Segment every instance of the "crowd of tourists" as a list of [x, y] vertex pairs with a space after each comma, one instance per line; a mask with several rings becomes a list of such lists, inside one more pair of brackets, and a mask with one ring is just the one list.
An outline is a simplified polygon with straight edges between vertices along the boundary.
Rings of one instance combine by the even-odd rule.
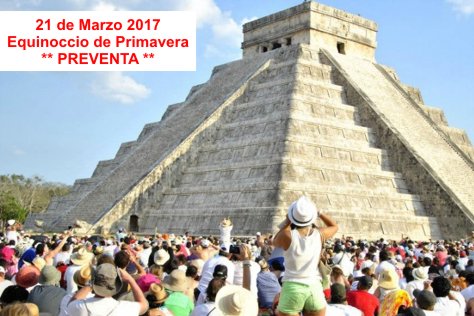
[[[188, 233], [180, 234], [158, 233], [152, 236], [137, 236], [121, 228], [112, 236], [80, 236], [69, 230], [63, 233], [40, 238], [25, 234], [14, 220], [9, 221], [6, 230], [0, 237], [0, 315], [71, 315], [127, 315], [206, 316], [229, 315], [254, 316], [258, 315], [365, 316], [425, 315], [451, 316], [474, 315], [474, 241], [470, 238], [457, 241], [412, 240], [408, 236], [397, 240], [356, 240], [351, 237], [335, 238], [339, 226], [327, 215], [321, 213], [309, 199], [302, 197], [289, 206], [288, 215], [274, 235], [256, 232], [255, 236], [244, 238], [232, 238], [233, 223], [227, 218], [220, 222], [220, 236], [195, 236]], [[323, 224], [321, 228], [314, 225], [318, 218]]]

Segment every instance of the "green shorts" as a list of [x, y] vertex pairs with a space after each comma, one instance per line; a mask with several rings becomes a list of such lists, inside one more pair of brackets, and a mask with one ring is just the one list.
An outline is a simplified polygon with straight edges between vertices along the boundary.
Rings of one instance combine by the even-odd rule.
[[320, 311], [326, 307], [326, 302], [321, 283], [317, 282], [312, 285], [308, 285], [300, 283], [288, 281], [284, 281], [282, 287], [278, 306], [278, 310], [287, 314], [298, 314], [303, 311], [310, 311], [308, 312]]

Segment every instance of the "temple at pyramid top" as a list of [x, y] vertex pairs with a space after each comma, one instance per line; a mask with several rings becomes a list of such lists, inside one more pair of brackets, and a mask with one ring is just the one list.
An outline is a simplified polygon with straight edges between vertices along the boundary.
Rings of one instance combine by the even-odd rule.
[[225, 217], [231, 217], [235, 235], [252, 235], [256, 232], [271, 233], [286, 215], [290, 203], [303, 195], [313, 200], [319, 209], [336, 219], [341, 233], [359, 238], [400, 238], [402, 233], [416, 239], [441, 238], [460, 238], [471, 232], [474, 221], [474, 149], [464, 131], [449, 126], [442, 110], [426, 105], [419, 90], [401, 82], [394, 69], [375, 62], [377, 24], [349, 13], [313, 2], [305, 2], [294, 7], [244, 24], [243, 59], [215, 67], [208, 81], [192, 88], [184, 101], [169, 106], [160, 121], [145, 125], [137, 139], [122, 144], [113, 159], [100, 161], [90, 178], [76, 180], [70, 194], [53, 200], [45, 212], [28, 216], [25, 227], [57, 232], [75, 223], [84, 233], [109, 233], [120, 227], [141, 233], [166, 232], [170, 233], [219, 234], [218, 223]]
[[244, 40], [242, 46], [244, 58], [250, 58], [257, 54], [273, 50], [285, 46], [300, 44], [306, 44], [319, 47], [323, 47], [331, 51], [372, 60], [375, 59], [377, 24], [372, 21], [350, 13], [315, 2], [310, 1], [247, 23], [243, 27]]

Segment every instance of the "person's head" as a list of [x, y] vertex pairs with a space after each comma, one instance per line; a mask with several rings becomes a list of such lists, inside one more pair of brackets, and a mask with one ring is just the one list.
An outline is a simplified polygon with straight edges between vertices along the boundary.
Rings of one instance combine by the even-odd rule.
[[433, 292], [436, 296], [437, 297], [447, 297], [451, 289], [451, 284], [450, 282], [447, 278], [440, 276], [435, 278], [434, 279], [431, 284], [432, 288], [433, 288]]
[[346, 301], [346, 291], [345, 286], [339, 283], [333, 283], [330, 288], [331, 292], [331, 296], [330, 303], [333, 304], [344, 304]]
[[390, 252], [386, 250], [382, 250], [381, 252], [380, 250], [379, 258], [380, 262], [386, 261], [390, 259], [391, 257]]
[[117, 267], [123, 269], [127, 267], [130, 262], [130, 256], [128, 252], [124, 251], [120, 251], [116, 253], [114, 258], [114, 262]]
[[416, 289], [413, 293], [416, 299], [417, 304], [421, 309], [431, 311], [433, 310], [436, 303], [436, 297], [434, 293], [430, 291], [426, 290], [419, 291], [421, 290]]
[[164, 274], [164, 270], [163, 266], [158, 265], [154, 264], [149, 268], [150, 273], [154, 274], [155, 275], [161, 280], [163, 279]]
[[285, 267], [284, 267], [283, 263], [278, 260], [271, 260], [270, 263], [270, 267], [271, 271], [285, 271]]
[[379, 286], [384, 289], [387, 290], [391, 290], [395, 289], [399, 287], [398, 282], [399, 284], [399, 278], [395, 270], [391, 269], [387, 269], [382, 272], [379, 279]]
[[170, 258], [170, 254], [164, 249], [160, 249], [154, 253], [154, 262], [157, 266], [158, 265], [162, 266], [168, 262]]
[[413, 267], [409, 267], [405, 266], [402, 271], [403, 271], [403, 275], [405, 278], [407, 283], [412, 281], [414, 280], [413, 271], [414, 270]]
[[16, 285], [12, 285], [5, 288], [5, 289], [0, 297], [0, 302], [1, 302], [3, 306], [10, 304], [14, 302], [25, 302], [28, 298], [29, 292], [24, 288], [20, 286]]
[[105, 263], [98, 266], [97, 267], [93, 274], [92, 287], [95, 294], [100, 297], [110, 297], [114, 295], [121, 289], [122, 285], [122, 281], [120, 277], [119, 273], [117, 269], [113, 264]]
[[97, 257], [97, 266], [102, 264], [105, 263], [109, 263], [114, 265], [114, 257], [108, 254], [102, 254]]
[[228, 270], [226, 266], [224, 265], [216, 265], [213, 272], [213, 277], [216, 278], [224, 279], [224, 281], [227, 277]]
[[209, 283], [209, 284], [206, 290], [206, 293], [208, 301], [214, 302], [217, 294], [220, 289], [225, 286], [225, 279], [219, 278], [213, 278]]
[[186, 277], [193, 279], [196, 279], [198, 276], [198, 268], [196, 266], [190, 265], [186, 268]]
[[188, 282], [184, 271], [178, 269], [174, 269], [164, 280], [163, 285], [167, 290], [174, 292], [184, 292], [187, 288], [187, 284]]
[[154, 284], [151, 284], [147, 293], [145, 293], [149, 305], [149, 309], [153, 309], [161, 307], [164, 303], [168, 297], [168, 295], [164, 287], [160, 284], [152, 283]]
[[35, 304], [29, 303], [30, 304], [24, 303], [13, 303], [15, 304], [10, 304], [4, 307], [1, 311], [1, 315], [4, 316], [34, 316], [39, 315], [39, 311], [37, 306]]
[[422, 263], [423, 266], [427, 267], [431, 266], [432, 262], [431, 258], [427, 257], [424, 257]]
[[373, 283], [373, 281], [371, 277], [369, 276], [363, 276], [358, 279], [357, 290], [367, 291], [372, 287]]
[[226, 285], [219, 290], [216, 296], [215, 305], [217, 312], [223, 315], [245, 316], [256, 315], [258, 314], [258, 304], [257, 297], [248, 290], [241, 286], [233, 285]]
[[50, 265], [46, 265], [40, 272], [39, 281], [40, 284], [45, 285], [59, 286], [59, 284], [61, 277], [61, 272], [55, 268], [56, 267]]
[[317, 217], [318, 212], [315, 205], [307, 197], [303, 196], [296, 201], [291, 204], [288, 210], [288, 219], [290, 220], [291, 224], [298, 228], [303, 227], [311, 226]]
[[92, 275], [92, 271], [90, 266], [88, 265], [82, 267], [74, 273], [73, 279], [79, 288], [81, 288], [87, 285], [91, 279]]
[[68, 243], [66, 243], [66, 245], [65, 243], [61, 249], [62, 252], [69, 252], [71, 248], [70, 244]]
[[35, 266], [31, 265], [24, 265], [18, 272], [16, 275], [16, 284], [24, 288], [28, 288], [33, 286], [37, 284], [39, 279], [40, 273], [40, 271]]
[[474, 273], [467, 273], [465, 277], [465, 278], [469, 285], [473, 285], [474, 283]]

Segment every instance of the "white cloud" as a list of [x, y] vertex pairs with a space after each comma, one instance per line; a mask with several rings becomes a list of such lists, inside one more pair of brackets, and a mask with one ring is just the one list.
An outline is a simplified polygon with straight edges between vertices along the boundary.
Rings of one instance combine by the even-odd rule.
[[474, 0], [447, 0], [453, 7], [455, 11], [459, 12], [465, 15], [470, 15], [474, 13]]
[[93, 93], [107, 100], [118, 102], [124, 104], [131, 104], [148, 97], [151, 91], [146, 86], [135, 81], [132, 77], [125, 75], [121, 72], [104, 72], [102, 73], [98, 73], [98, 78], [93, 83], [91, 87]]
[[202, 28], [208, 26], [212, 29], [212, 33], [216, 40], [221, 41], [237, 46], [240, 44], [242, 35], [241, 27], [231, 16], [231, 12], [223, 12], [213, 0], [181, 0], [175, 2], [175, 7], [177, 10], [192, 11], [196, 13], [197, 25], [198, 28]]

